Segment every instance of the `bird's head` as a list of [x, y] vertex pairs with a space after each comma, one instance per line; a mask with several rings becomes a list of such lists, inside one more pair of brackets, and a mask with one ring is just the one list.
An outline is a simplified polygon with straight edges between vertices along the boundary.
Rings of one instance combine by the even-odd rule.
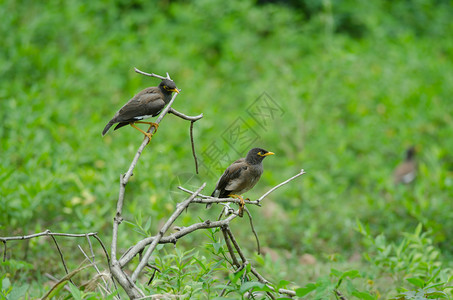
[[171, 94], [173, 92], [179, 93], [179, 91], [176, 87], [175, 83], [171, 80], [167, 79], [163, 79], [159, 85], [159, 87], [165, 91], [166, 92]]
[[406, 151], [406, 160], [410, 160], [414, 159], [415, 155], [417, 151], [416, 152], [416, 147], [414, 146], [409, 147]]
[[253, 164], [254, 163], [259, 163], [266, 157], [270, 155], [274, 155], [275, 153], [267, 151], [267, 150], [260, 148], [252, 148], [248, 153], [245, 160]]

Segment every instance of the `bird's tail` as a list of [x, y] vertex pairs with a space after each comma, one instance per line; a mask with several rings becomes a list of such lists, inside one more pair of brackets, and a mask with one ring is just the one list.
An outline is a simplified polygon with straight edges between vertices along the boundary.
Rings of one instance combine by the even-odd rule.
[[[219, 193], [220, 194], [218, 190], [214, 190], [212, 194], [211, 193], [211, 197], [219, 197]], [[207, 205], [206, 203], [206, 209], [209, 209], [212, 205], [212, 203], [208, 203]]]
[[107, 124], [102, 132], [102, 136], [104, 136], [108, 131], [114, 123], [114, 122], [109, 121], [108, 124]]

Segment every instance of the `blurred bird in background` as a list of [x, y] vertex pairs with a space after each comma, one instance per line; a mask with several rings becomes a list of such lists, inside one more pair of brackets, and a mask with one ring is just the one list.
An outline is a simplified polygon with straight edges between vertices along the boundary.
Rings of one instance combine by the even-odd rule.
[[414, 181], [416, 177], [417, 170], [417, 166], [415, 158], [416, 150], [414, 146], [412, 146], [406, 150], [405, 156], [405, 160], [398, 165], [395, 169], [394, 174], [394, 184], [408, 184]]

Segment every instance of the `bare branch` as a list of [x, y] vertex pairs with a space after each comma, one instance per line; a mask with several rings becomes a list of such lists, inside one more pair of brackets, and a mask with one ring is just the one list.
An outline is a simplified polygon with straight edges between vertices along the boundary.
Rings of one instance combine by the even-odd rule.
[[[218, 198], [205, 195], [201, 194], [200, 194], [191, 202], [194, 203], [205, 203], [203, 204], [212, 203], [236, 203], [240, 204], [241, 200], [240, 199], [232, 198]], [[255, 200], [256, 201], [244, 199], [245, 204], [251, 204], [255, 205], [260, 206], [259, 201]], [[187, 193], [191, 194], [194, 192], [180, 186], [177, 188]]]
[[[125, 188], [129, 180], [132, 175], [138, 161], [145, 147], [148, 143], [149, 139], [150, 138], [146, 137], [138, 149], [128, 170], [125, 174], [120, 176], [120, 187], [116, 214], [114, 218], [112, 237], [111, 254], [113, 262], [116, 262], [117, 258], [116, 251], [117, 253], [117, 243], [118, 229], [119, 225], [122, 221], [122, 210], [124, 202]], [[160, 114], [155, 123], [159, 124], [168, 112], [176, 97], [179, 93], [174, 93], [173, 97], [168, 104]], [[147, 132], [152, 133], [155, 131], [155, 127], [151, 126]]]
[[167, 79], [171, 80], [170, 76], [169, 76], [168, 72], [166, 73], [167, 77], [165, 77], [152, 73], [147, 73], [140, 70], [134, 67], [135, 72], [136, 72], [143, 75], [153, 77], [158, 78], [162, 80]]
[[49, 295], [62, 284], [65, 284], [66, 281], [71, 281], [71, 278], [81, 271], [91, 266], [89, 265], [85, 265], [87, 266], [79, 266], [76, 270], [72, 271], [66, 275], [55, 284], [41, 299], [44, 300], [44, 299], [48, 299]]
[[257, 201], [259, 202], [261, 201], [271, 193], [280, 187], [288, 183], [298, 177], [306, 173], [302, 168], [301, 171], [299, 173], [283, 182], [272, 188], [258, 199]]
[[149, 258], [160, 240], [173, 223], [186, 208], [190, 203], [206, 185], [204, 182], [201, 187], [195, 192], [186, 200], [180, 204], [172, 215], [167, 221], [156, 236], [154, 240], [145, 253], [142, 259], [137, 267], [133, 273], [131, 277], [132, 281], [134, 282], [137, 280], [138, 276], [143, 269], [148, 263]]
[[196, 174], [198, 174], [198, 162], [195, 150], [193, 135], [193, 126], [194, 122], [195, 122], [203, 117], [203, 113], [197, 116], [188, 116], [180, 112], [179, 112], [173, 108], [170, 108], [169, 113], [171, 113], [185, 120], [191, 121], [190, 128], [190, 137], [192, 149], [192, 153], [194, 158], [195, 164]]
[[5, 240], [2, 240], [2, 241], [4, 245], [3, 260], [4, 263], [6, 261], [7, 251], [7, 244]]
[[[53, 240], [56, 246], [58, 252], [62, 261], [65, 271], [66, 274], [69, 274], [68, 270], [64, 257], [63, 253], [62, 253], [60, 248], [56, 239], [52, 234], [51, 237]], [[69, 280], [73, 285], [72, 279], [69, 279]]]
[[192, 148], [192, 153], [194, 158], [196, 174], [198, 174], [199, 173], [198, 168], [198, 162], [195, 150], [193, 135], [193, 125], [195, 121], [191, 121], [190, 130], [190, 137]]
[[190, 121], [197, 121], [203, 118], [203, 113], [196, 116], [188, 116], [180, 112], [173, 108], [170, 108], [169, 113], [174, 114], [174, 115], [179, 117], [185, 120]]
[[260, 255], [261, 253], [260, 246], [260, 242], [257, 234], [254, 227], [253, 223], [253, 219], [249, 211], [245, 206], [244, 208], [249, 218], [251, 229], [255, 237], [257, 244], [257, 254]]
[[106, 291], [110, 294], [111, 294], [108, 284], [102, 275], [99, 269], [95, 263], [95, 256], [93, 252], [91, 257], [88, 256], [80, 245], [78, 245], [79, 250], [80, 250], [87, 260], [92, 264], [98, 275], [100, 275], [102, 280], [104, 283]]
[[90, 233], [78, 234], [58, 233], [54, 233], [49, 230], [45, 230], [44, 232], [23, 236], [2, 237], [0, 237], [0, 241], [7, 242], [5, 241], [18, 240], [23, 240], [30, 239], [41, 236], [59, 236], [72, 237], [79, 238], [77, 237], [94, 236], [98, 234], [94, 232]]
[[222, 233], [224, 237], [226, 244], [232, 260], [234, 266], [238, 268], [242, 267], [241, 266], [241, 265], [237, 259], [231, 244], [231, 242], [227, 231], [228, 225], [224, 225], [226, 226], [221, 227]]
[[[197, 230], [210, 228], [214, 228], [221, 227], [230, 223], [233, 219], [237, 217], [236, 215], [230, 215], [229, 217], [223, 220], [219, 221], [211, 221], [207, 220], [200, 223], [196, 223], [186, 227], [179, 228], [179, 231], [176, 232], [165, 237], [162, 237], [159, 242], [160, 244], [173, 243], [183, 237]], [[142, 240], [128, 250], [119, 260], [120, 266], [123, 267], [128, 263], [141, 251], [148, 245], [152, 243], [155, 237], [149, 237]]]

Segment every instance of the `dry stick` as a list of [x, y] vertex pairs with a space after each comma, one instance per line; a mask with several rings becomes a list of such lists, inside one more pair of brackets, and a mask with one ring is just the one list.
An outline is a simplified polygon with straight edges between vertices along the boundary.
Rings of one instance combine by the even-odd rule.
[[253, 223], [253, 219], [250, 212], [249, 211], [245, 206], [244, 208], [249, 218], [251, 229], [256, 239], [257, 245], [257, 254], [259, 255], [261, 254], [260, 247], [260, 242], [257, 234], [254, 227]]
[[106, 290], [110, 295], [111, 293], [111, 292], [108, 286], [108, 284], [104, 278], [101, 274], [100, 270], [99, 269], [95, 263], [95, 256], [92, 252], [92, 254], [91, 258], [88, 256], [80, 245], [78, 245], [79, 250], [80, 250], [85, 257], [93, 266], [98, 274], [99, 276], [100, 274], [101, 278], [105, 285]]
[[193, 126], [194, 122], [195, 122], [203, 117], [203, 113], [197, 116], [188, 116], [172, 108], [170, 108], [169, 113], [171, 113], [185, 120], [191, 121], [190, 130], [190, 137], [192, 149], [192, 153], [194, 158], [195, 164], [196, 174], [198, 174], [198, 162], [195, 150], [193, 135]]
[[0, 241], [7, 242], [7, 241], [16, 240], [23, 240], [30, 239], [41, 236], [58, 236], [73, 237], [77, 237], [94, 236], [98, 234], [96, 232], [80, 234], [57, 233], [54, 233], [49, 230], [45, 230], [44, 232], [23, 236], [2, 237], [0, 237]]
[[134, 67], [135, 72], [136, 72], [143, 75], [147, 76], [154, 77], [164, 80], [164, 79], [168, 79], [171, 80], [170, 76], [169, 76], [168, 72], [166, 73], [167, 77], [165, 77], [152, 73], [147, 73], [140, 70]]
[[160, 240], [173, 223], [185, 209], [190, 203], [206, 185], [204, 182], [201, 187], [195, 192], [186, 200], [180, 204], [172, 215], [167, 221], [156, 236], [153, 242], [146, 251], [142, 259], [133, 273], [130, 279], [134, 282], [137, 280], [138, 276], [143, 269], [148, 263], [149, 258]]
[[2, 240], [2, 241], [4, 245], [3, 261], [4, 262], [6, 261], [7, 251], [7, 244], [5, 240]]
[[240, 256], [243, 263], [244, 264], [246, 264], [248, 262], [245, 256], [242, 252], [232, 232], [229, 227], [226, 227], [225, 229], [234, 246], [235, 247], [238, 254]]
[[[66, 263], [63, 255], [55, 237], [52, 234], [51, 237], [53, 240], [59, 253], [61, 259], [65, 270], [66, 274], [69, 274], [68, 269], [66, 265]], [[73, 279], [68, 280], [73, 284], [75, 285], [73, 281], [71, 280]]]
[[58, 286], [66, 281], [71, 280], [71, 278], [81, 271], [90, 266], [91, 265], [88, 265], [84, 266], [80, 266], [75, 270], [71, 271], [70, 273], [66, 275], [62, 278], [54, 285], [51, 288], [41, 299], [41, 300], [48, 299], [49, 296]]
[[[215, 228], [227, 225], [235, 218], [238, 216], [234, 215], [230, 215], [229, 217], [221, 221], [211, 221], [207, 220], [203, 222], [193, 224], [187, 227], [182, 227], [178, 231], [160, 239], [159, 244], [173, 243], [186, 235], [191, 233], [197, 230], [211, 228]], [[120, 258], [119, 263], [122, 268], [128, 263], [141, 251], [148, 245], [154, 241], [155, 237], [149, 237], [140, 241], [135, 245], [129, 249], [127, 253]]]
[[240, 268], [240, 266], [241, 266], [236, 257], [234, 253], [234, 250], [231, 245], [230, 239], [229, 239], [227, 231], [228, 225], [226, 225], [221, 228], [228, 250], [232, 259], [233, 263], [234, 266]]
[[[213, 203], [228, 203], [226, 202], [235, 203], [241, 203], [241, 199], [231, 198], [218, 198], [205, 195], [201, 194], [199, 194], [196, 199], [193, 200], [192, 203], [206, 203], [204, 204]], [[250, 204], [254, 205], [261, 206], [259, 202], [256, 199], [255, 201], [243, 199], [246, 204]], [[180, 186], [177, 188], [187, 193], [191, 194], [194, 192], [192, 191]]]
[[[236, 249], [237, 252], [241, 258], [242, 261], [244, 266], [248, 264], [250, 264], [249, 263], [239, 246], [230, 228], [226, 228], [227, 233]], [[270, 283], [256, 271], [253, 267], [254, 266], [250, 266], [251, 272], [257, 277], [259, 281], [265, 284], [266, 284]], [[275, 298], [270, 292], [266, 292], [268, 296], [272, 298], [272, 299], [276, 299]]]
[[87, 241], [89, 245], [90, 252], [93, 258], [93, 262], [95, 260], [95, 256], [92, 245], [90, 238], [87, 236], [86, 237]]
[[303, 170], [305, 169], [301, 169], [301, 170], [299, 173], [283, 182], [272, 188], [258, 199], [257, 201], [259, 202], [261, 201], [267, 196], [275, 190], [284, 185], [288, 183], [298, 177], [307, 173]]
[[[130, 178], [133, 174], [133, 171], [144, 149], [148, 143], [149, 139], [150, 138], [146, 137], [138, 149], [130, 166], [128, 170], [124, 175], [120, 175], [120, 187], [118, 200], [117, 205], [117, 211], [114, 220], [112, 236], [112, 243], [111, 250], [112, 262], [115, 263], [117, 262], [117, 245], [118, 229], [119, 225], [122, 221], [122, 210], [124, 202], [125, 188]], [[176, 97], [179, 93], [175, 93], [169, 103], [160, 114], [155, 123], [159, 124], [168, 112]], [[156, 127], [150, 127], [150, 129], [146, 132], [150, 133], [154, 133]]]
[[192, 148], [192, 153], [194, 158], [195, 164], [196, 175], [197, 174], [199, 174], [198, 168], [198, 164], [197, 157], [195, 151], [193, 135], [193, 127], [194, 121], [191, 121], [190, 130], [190, 136]]
[[[115, 279], [119, 282], [130, 298], [134, 299], [145, 296], [142, 291], [138, 288], [130, 278], [121, 268], [117, 259], [117, 247], [118, 231], [119, 225], [122, 221], [122, 211], [124, 202], [125, 188], [130, 178], [133, 174], [133, 171], [145, 147], [150, 140], [147, 136], [138, 149], [136, 154], [128, 170], [124, 175], [120, 175], [120, 187], [116, 213], [114, 220], [112, 234], [111, 255], [112, 257], [110, 270]], [[158, 125], [168, 112], [178, 93], [175, 93], [168, 104], [160, 114], [156, 121]], [[155, 132], [155, 127], [151, 126], [147, 132], [151, 133]]]

